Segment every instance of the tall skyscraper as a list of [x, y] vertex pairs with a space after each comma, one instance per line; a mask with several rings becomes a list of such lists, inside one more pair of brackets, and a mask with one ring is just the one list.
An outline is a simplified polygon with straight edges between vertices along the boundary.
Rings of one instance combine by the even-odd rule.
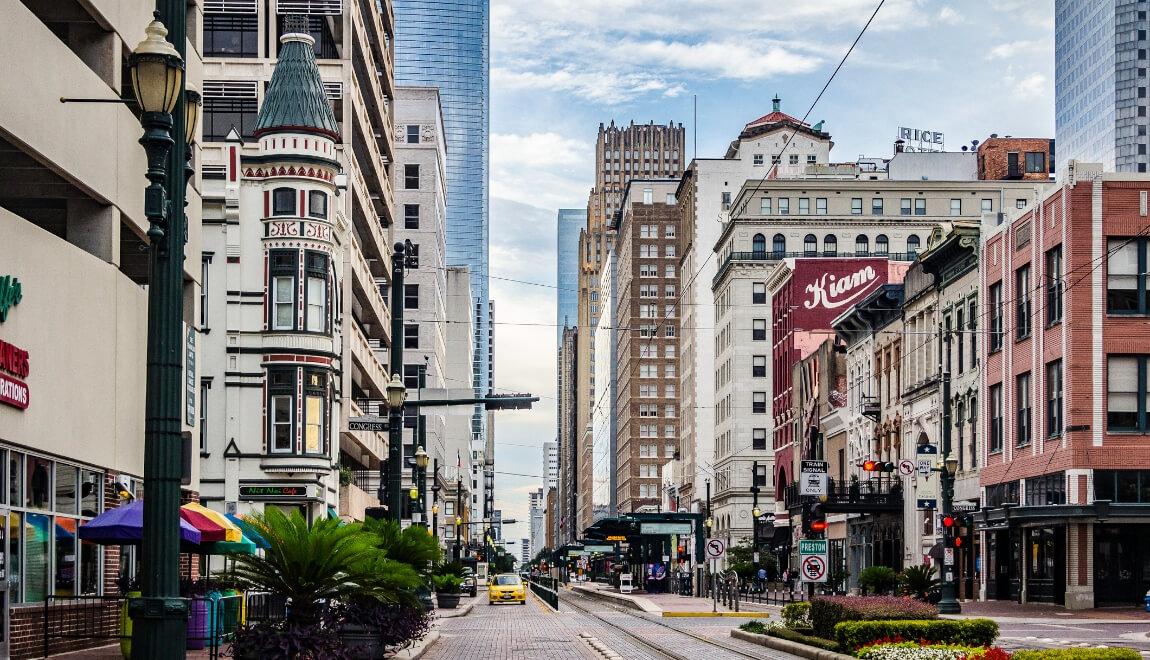
[[[577, 456], [577, 518], [574, 528], [580, 531], [592, 523], [592, 494], [593, 449], [591, 419], [600, 391], [596, 389], [593, 368], [595, 357], [593, 329], [598, 325], [602, 303], [599, 290], [602, 268], [614, 243], [613, 221], [622, 202], [627, 183], [634, 178], [679, 178], [683, 174], [685, 131], [682, 124], [657, 125], [653, 123], [618, 126], [613, 122], [599, 125], [596, 149], [596, 185], [589, 193], [587, 223], [579, 238], [579, 307], [578, 311], [576, 437], [579, 446], [574, 449]], [[563, 446], [561, 455], [565, 458], [573, 453]]]
[[[447, 261], [449, 265], [466, 265], [470, 269], [475, 325], [473, 386], [478, 394], [485, 394], [492, 386], [488, 271], [489, 243], [488, 171], [489, 167], [489, 5], [487, 0], [399, 0], [394, 3], [395, 29], [396, 84], [439, 87], [447, 142]], [[484, 451], [488, 422], [481, 406], [477, 406], [472, 418], [473, 442], [477, 451]]]
[[579, 235], [587, 220], [587, 209], [559, 209], [557, 221], [557, 289], [558, 296], [556, 321], [557, 331], [557, 341], [561, 343], [563, 325], [575, 325], [578, 321]]
[[1101, 163], [1105, 170], [1146, 173], [1150, 158], [1147, 154], [1147, 51], [1150, 46], [1146, 5], [1138, 0], [1057, 0], [1055, 4], [1055, 115], [1058, 162], [1063, 163], [1068, 159]]

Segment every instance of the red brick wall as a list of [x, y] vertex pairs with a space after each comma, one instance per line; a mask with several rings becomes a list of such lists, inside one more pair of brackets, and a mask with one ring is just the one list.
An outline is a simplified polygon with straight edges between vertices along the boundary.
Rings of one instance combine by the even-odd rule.
[[[1029, 180], [1045, 180], [1049, 178], [1049, 138], [989, 138], [978, 146], [978, 174], [980, 179], [989, 180], [1000, 180], [1010, 178]], [[1047, 173], [1025, 173], [1025, 152], [1040, 152], [1044, 154]], [[1008, 155], [1011, 151], [1017, 153], [1020, 176], [1009, 177]]]

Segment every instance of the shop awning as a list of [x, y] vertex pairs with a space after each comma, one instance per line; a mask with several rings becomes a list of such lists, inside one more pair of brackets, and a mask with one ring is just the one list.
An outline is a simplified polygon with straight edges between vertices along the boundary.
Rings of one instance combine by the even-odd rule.
[[[79, 527], [78, 534], [82, 540], [108, 545], [132, 545], [140, 543], [142, 539], [143, 500], [136, 500], [108, 510]], [[186, 544], [199, 544], [202, 540], [201, 532], [186, 520], [180, 519], [181, 541]]]
[[254, 543], [258, 548], [265, 549], [271, 548], [267, 541], [259, 532], [254, 525], [243, 518], [233, 514], [226, 514], [227, 519], [240, 528], [245, 538]]

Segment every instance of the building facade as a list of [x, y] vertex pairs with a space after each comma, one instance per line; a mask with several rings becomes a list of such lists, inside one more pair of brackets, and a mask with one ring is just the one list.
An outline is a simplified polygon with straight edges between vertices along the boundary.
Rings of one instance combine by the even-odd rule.
[[578, 472], [579, 458], [579, 447], [582, 443], [582, 434], [577, 431], [578, 412], [577, 407], [578, 356], [579, 330], [575, 327], [564, 327], [563, 340], [558, 356], [558, 368], [561, 396], [558, 403], [560, 422], [557, 445], [559, 476], [556, 496], [557, 506], [554, 518], [554, 532], [559, 545], [578, 538], [577, 518], [579, 490]]
[[1033, 208], [996, 227], [984, 223], [979, 294], [987, 324], [980, 409], [980, 455], [984, 513], [975, 522], [982, 535], [982, 586], [988, 599], [1057, 603], [1073, 609], [1142, 602], [1146, 583], [1147, 522], [1146, 467], [1150, 459], [1144, 437], [1150, 429], [1147, 414], [1147, 355], [1150, 351], [1146, 282], [1149, 179], [1137, 175], [1101, 173], [1097, 165], [1070, 162], [1059, 185], [1049, 190]]
[[557, 341], [561, 342], [562, 327], [575, 325], [578, 321], [579, 253], [579, 233], [587, 224], [587, 209], [559, 209], [557, 216], [557, 269], [556, 273], [557, 303], [556, 313]]
[[595, 357], [592, 372], [599, 384], [591, 418], [592, 481], [589, 495], [592, 509], [592, 522], [606, 516], [615, 516], [617, 509], [617, 437], [618, 427], [617, 410], [618, 394], [617, 345], [620, 332], [615, 301], [618, 286], [617, 279], [618, 264], [614, 251], [610, 251], [603, 266], [599, 289], [601, 305], [599, 322], [595, 329], [594, 343]]
[[616, 289], [612, 301], [617, 326], [627, 330], [618, 333], [615, 355], [616, 420], [616, 508], [619, 513], [657, 511], [662, 500], [661, 467], [679, 452], [678, 339], [678, 238], [679, 212], [675, 204], [676, 179], [632, 179], [626, 186], [618, 216]]
[[[489, 49], [490, 33], [488, 0], [470, 0], [448, 3], [432, 0], [400, 0], [394, 3], [395, 47], [395, 79], [402, 84], [435, 87], [439, 89], [447, 147], [447, 264], [469, 266], [473, 296], [474, 363], [472, 384], [477, 396], [484, 396], [494, 385], [489, 287]], [[474, 407], [472, 419], [472, 451], [488, 457], [487, 426], [489, 418], [482, 406]], [[495, 477], [489, 469], [482, 478], [487, 482]], [[491, 504], [484, 504], [490, 516]]]
[[1069, 159], [1101, 163], [1107, 171], [1146, 172], [1150, 157], [1146, 152], [1147, 139], [1146, 61], [1148, 23], [1145, 7], [1134, 0], [1063, 0], [1055, 4], [1055, 129], [1060, 165]]
[[[618, 126], [612, 121], [609, 125], [600, 124], [596, 143], [595, 184], [589, 194], [586, 226], [579, 236], [579, 285], [577, 394], [578, 464], [576, 471], [582, 493], [589, 494], [591, 490], [594, 457], [592, 448], [590, 420], [598, 396], [591, 368], [594, 363], [593, 330], [599, 323], [601, 303], [598, 287], [605, 258], [614, 247], [614, 219], [622, 204], [627, 184], [632, 178], [678, 178], [683, 172], [685, 133], [682, 124], [657, 125], [653, 123]], [[591, 525], [592, 503], [588, 497], [579, 502], [578, 530]]]

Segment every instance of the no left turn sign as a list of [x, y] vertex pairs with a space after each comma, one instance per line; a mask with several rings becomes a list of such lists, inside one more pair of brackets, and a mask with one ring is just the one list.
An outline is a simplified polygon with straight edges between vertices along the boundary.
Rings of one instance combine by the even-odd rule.
[[707, 541], [705, 548], [708, 558], [713, 559], [720, 559], [725, 553], [726, 549], [726, 545], [724, 541], [718, 538], [714, 538]]
[[827, 568], [827, 564], [825, 558], [820, 555], [809, 555], [804, 557], [801, 563], [802, 574], [805, 581], [810, 582], [822, 582], [826, 580]]
[[904, 459], [898, 463], [898, 469], [901, 476], [910, 476], [915, 470], [915, 463], [910, 460]]

